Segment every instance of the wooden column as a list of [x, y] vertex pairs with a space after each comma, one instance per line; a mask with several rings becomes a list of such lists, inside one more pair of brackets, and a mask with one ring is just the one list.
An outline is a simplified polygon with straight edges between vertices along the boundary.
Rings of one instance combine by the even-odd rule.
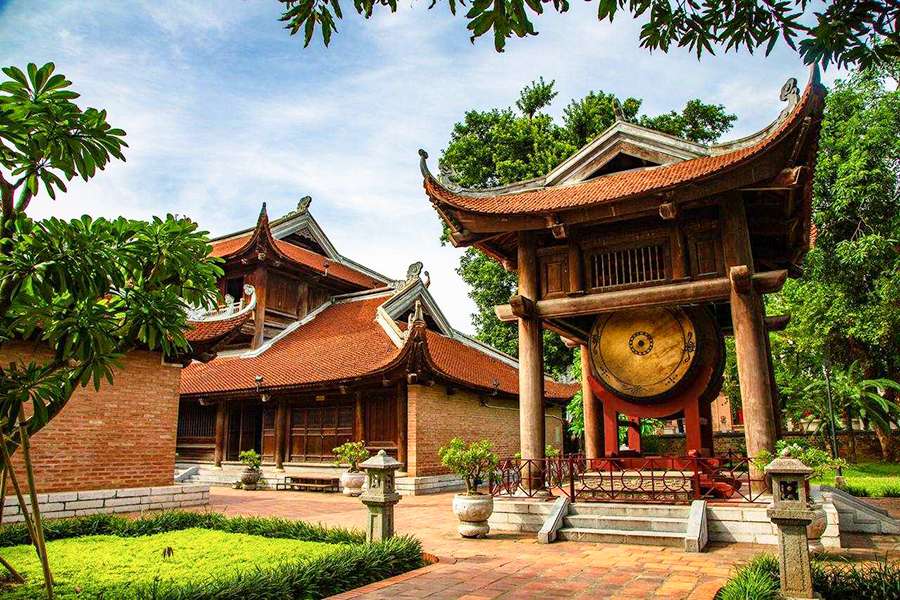
[[355, 408], [354, 431], [354, 441], [364, 441], [365, 437], [362, 398], [362, 392], [355, 392]]
[[604, 456], [603, 439], [603, 428], [602, 407], [599, 399], [595, 396], [589, 383], [590, 369], [590, 359], [588, 346], [582, 345], [580, 351], [582, 375], [581, 380], [581, 385], [583, 400], [584, 433], [585, 443], [585, 457], [590, 460]]
[[397, 426], [398, 462], [402, 463], [406, 470], [407, 454], [407, 416], [408, 406], [406, 382], [402, 380], [397, 384], [396, 391], [397, 413]]
[[619, 455], [618, 426], [618, 412], [613, 408], [609, 402], [603, 402], [604, 441], [605, 453], [606, 457], [613, 457]]
[[263, 342], [265, 318], [267, 275], [266, 264], [262, 263], [257, 266], [252, 275], [252, 284], [255, 288], [256, 300], [256, 305], [254, 311], [254, 334], [251, 346], [254, 349], [259, 347]]
[[285, 453], [286, 406], [284, 399], [277, 399], [274, 428], [274, 443], [275, 465], [277, 469], [283, 469], [283, 464]]
[[214, 463], [215, 467], [220, 467], [225, 455], [225, 439], [227, 419], [226, 407], [224, 401], [220, 401], [216, 407], [215, 438]]
[[640, 419], [637, 417], [629, 417], [628, 422], [628, 435], [627, 437], [629, 450], [639, 453], [642, 453], [642, 444], [640, 426]]
[[[518, 319], [519, 347], [519, 401], [521, 454], [523, 459], [543, 459], [545, 450], [544, 389], [541, 323], [539, 319], [526, 317]], [[518, 243], [518, 294], [532, 300], [539, 299], [539, 277], [535, 238], [533, 232], [520, 232]]]
[[763, 450], [774, 452], [775, 438], [775, 424], [773, 410], [772, 380], [769, 367], [766, 338], [768, 334], [764, 322], [762, 296], [754, 288], [752, 280], [753, 262], [744, 203], [740, 193], [726, 197], [721, 204], [722, 241], [727, 273], [731, 281], [730, 304], [736, 351], [736, 358], [745, 424], [745, 437], [748, 456], [755, 457]]

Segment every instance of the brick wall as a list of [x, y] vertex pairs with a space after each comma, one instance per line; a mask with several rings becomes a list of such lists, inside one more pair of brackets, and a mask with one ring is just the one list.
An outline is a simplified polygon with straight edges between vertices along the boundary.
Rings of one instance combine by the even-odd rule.
[[[715, 432], [714, 437], [715, 454], [723, 454], [730, 452], [742, 454], [746, 452], [744, 432]], [[856, 431], [857, 456], [859, 460], [882, 460], [880, 446], [877, 438], [873, 432], [866, 432]], [[685, 439], [682, 434], [658, 435], [658, 454], [667, 455], [683, 455], [685, 451]], [[831, 450], [828, 441], [821, 434], [811, 433], [785, 432], [784, 438], [788, 440], [804, 440], [810, 444], [825, 450]], [[836, 437], [839, 455], [844, 458], [848, 458], [849, 452], [849, 445], [846, 433], [838, 432]], [[900, 430], [894, 432], [895, 443], [900, 442]]]
[[[115, 372], [113, 385], [104, 382], [98, 393], [92, 386], [77, 389], [63, 410], [42, 430], [32, 438], [32, 448], [38, 489], [40, 493], [172, 485], [173, 481], [179, 392], [180, 367], [162, 364], [159, 353], [137, 351], [128, 354], [122, 361], [122, 369]], [[34, 354], [31, 345], [9, 344], [0, 348], [0, 365], [16, 360], [30, 360]], [[16, 469], [21, 474], [20, 481], [24, 482], [24, 469]], [[16, 464], [22, 464], [17, 451]]]
[[[413, 476], [423, 476], [449, 473], [440, 463], [437, 450], [458, 435], [468, 442], [486, 438], [493, 443], [495, 452], [502, 458], [511, 457], [519, 450], [519, 416], [517, 402], [486, 397], [486, 406], [480, 402], [481, 395], [458, 389], [449, 396], [445, 386], [437, 384], [433, 386], [408, 385], [408, 475]], [[545, 420], [547, 443], [561, 449], [563, 428], [560, 419], [549, 416]], [[562, 417], [562, 409], [558, 407], [548, 408], [547, 414]]]

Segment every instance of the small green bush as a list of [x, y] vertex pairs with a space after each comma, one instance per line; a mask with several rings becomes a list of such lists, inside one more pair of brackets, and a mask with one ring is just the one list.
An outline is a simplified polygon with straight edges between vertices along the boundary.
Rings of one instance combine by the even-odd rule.
[[479, 483], [497, 469], [499, 461], [498, 457], [492, 450], [492, 443], [486, 440], [477, 441], [467, 445], [463, 439], [458, 437], [452, 439], [447, 446], [439, 449], [438, 453], [443, 465], [465, 480], [467, 495], [477, 495]]
[[369, 451], [366, 449], [364, 440], [356, 442], [347, 442], [334, 448], [333, 453], [337, 455], [337, 459], [334, 464], [339, 467], [345, 464], [349, 464], [349, 471], [354, 473], [359, 472], [359, 463], [365, 461], [370, 455]]
[[900, 498], [900, 487], [888, 486], [890, 487], [884, 487], [882, 491], [882, 496], [888, 498]]
[[[814, 561], [812, 576], [814, 590], [822, 595], [823, 600], [900, 600], [900, 564], [885, 560], [872, 563], [852, 563], [848, 561]], [[717, 594], [717, 600], [776, 600], [781, 598], [779, 587], [779, 569], [777, 559], [773, 556], [765, 554], [756, 557], [738, 571]]]
[[[178, 511], [166, 511], [145, 515], [136, 519], [107, 514], [101, 514], [71, 518], [48, 520], [44, 522], [45, 537], [48, 541], [90, 535], [114, 535], [122, 537], [134, 537], [191, 528], [200, 528], [235, 533], [242, 533], [267, 537], [332, 543], [360, 544], [366, 541], [363, 531], [327, 527], [315, 524], [273, 517], [230, 517], [217, 513]], [[30, 544], [30, 538], [23, 522], [0, 527], [0, 547]]]
[[243, 451], [239, 454], [239, 461], [246, 466], [248, 470], [259, 471], [261, 467], [261, 457], [255, 450], [252, 449]]
[[852, 495], [858, 497], [869, 497], [870, 493], [868, 489], [862, 486], [851, 484], [845, 484], [842, 488], [843, 490]]
[[716, 597], [717, 600], [781, 600], [779, 581], [779, 568], [777, 560], [772, 555], [763, 554], [755, 557], [745, 566], [737, 571], [735, 575], [719, 592]]

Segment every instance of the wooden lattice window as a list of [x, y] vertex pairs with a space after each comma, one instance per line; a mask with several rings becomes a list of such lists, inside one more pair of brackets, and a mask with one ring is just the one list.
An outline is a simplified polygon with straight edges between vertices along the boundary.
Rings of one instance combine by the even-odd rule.
[[599, 250], [589, 256], [590, 287], [594, 289], [605, 289], [659, 282], [669, 280], [665, 248], [663, 243], [656, 244]]
[[194, 438], [215, 437], [216, 407], [211, 405], [204, 406], [196, 402], [184, 402], [180, 403], [177, 433], [179, 438]]

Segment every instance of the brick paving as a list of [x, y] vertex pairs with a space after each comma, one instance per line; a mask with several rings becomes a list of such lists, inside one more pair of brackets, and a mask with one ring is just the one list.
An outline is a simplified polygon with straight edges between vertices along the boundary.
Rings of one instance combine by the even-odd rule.
[[[562, 542], [548, 546], [536, 544], [535, 536], [522, 536], [498, 532], [483, 540], [463, 540], [455, 531], [456, 519], [450, 509], [452, 494], [403, 497], [395, 512], [397, 532], [414, 534], [421, 540], [425, 551], [438, 557], [440, 561], [422, 569], [336, 596], [342, 599], [396, 599], [427, 598], [431, 600], [458, 599], [470, 600], [542, 598], [678, 599], [711, 600], [735, 567], [758, 553], [773, 548], [746, 544], [711, 545], [702, 554], [687, 554], [676, 548], [648, 546]], [[247, 492], [225, 488], [213, 488], [210, 495], [211, 509], [232, 514], [282, 516], [337, 526], [363, 528], [366, 521], [365, 507], [355, 498], [309, 492]]]

